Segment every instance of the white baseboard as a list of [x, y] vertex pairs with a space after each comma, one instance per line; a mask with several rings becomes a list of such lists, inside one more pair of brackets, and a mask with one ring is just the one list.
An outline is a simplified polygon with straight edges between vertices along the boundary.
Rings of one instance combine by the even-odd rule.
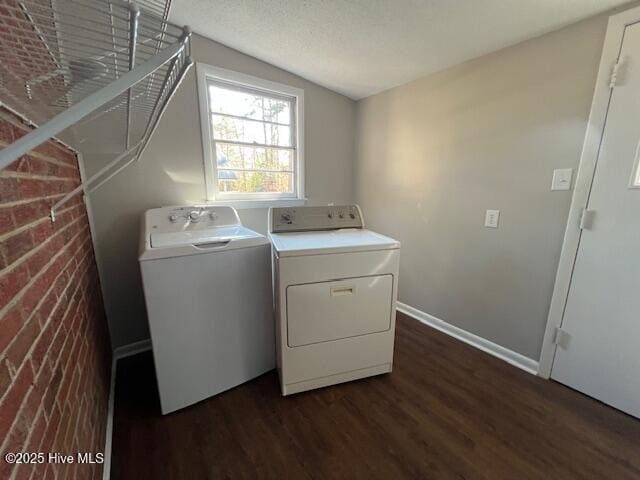
[[118, 360], [123, 358], [147, 351], [152, 349], [150, 338], [132, 343], [118, 347], [113, 351], [113, 357]]
[[440, 319], [401, 302], [397, 302], [397, 310], [427, 325], [453, 337], [502, 360], [533, 375], [537, 375], [538, 371], [539, 363], [534, 360], [460, 328], [450, 324]]
[[151, 350], [151, 339], [144, 340], [121, 346], [113, 350], [112, 355], [112, 360], [110, 386], [108, 405], [107, 420], [105, 440], [103, 471], [103, 480], [110, 480], [111, 472], [112, 436], [113, 432], [114, 410], [114, 400], [117, 365], [118, 360], [146, 351]]

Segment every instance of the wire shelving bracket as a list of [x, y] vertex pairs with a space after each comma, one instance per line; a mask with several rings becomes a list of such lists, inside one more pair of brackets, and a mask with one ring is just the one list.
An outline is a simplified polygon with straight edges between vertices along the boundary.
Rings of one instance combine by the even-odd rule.
[[144, 151], [171, 99], [193, 62], [190, 55], [191, 32], [188, 27], [180, 28], [166, 21], [171, 0], [140, 0], [136, 2], [123, 2], [116, 0], [3, 0], [0, 4], [0, 93], [12, 108], [26, 113], [39, 127], [0, 150], [0, 170], [71, 126], [110, 115], [119, 123], [123, 120], [125, 127], [122, 152], [109, 163], [52, 206], [51, 217], [55, 222], [55, 212], [73, 196], [81, 192], [87, 193], [102, 185], [137, 159]]

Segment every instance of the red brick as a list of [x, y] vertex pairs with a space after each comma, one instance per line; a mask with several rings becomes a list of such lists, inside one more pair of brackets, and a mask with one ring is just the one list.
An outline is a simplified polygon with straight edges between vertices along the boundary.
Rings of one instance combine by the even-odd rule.
[[36, 249], [32, 254], [27, 261], [27, 266], [29, 273], [32, 278], [37, 276], [40, 271], [48, 264], [51, 259], [55, 254], [55, 252], [51, 250], [49, 242], [48, 242]]
[[51, 364], [43, 359], [40, 368], [36, 368], [32, 357], [30, 359], [35, 375], [35, 387], [37, 395], [41, 402], [43, 402], [46, 392], [49, 387], [51, 380], [53, 376], [53, 371], [51, 367]]
[[49, 419], [46, 431], [41, 446], [42, 450], [47, 452], [52, 451], [53, 442], [57, 434], [61, 419], [61, 414], [59, 408], [54, 405], [49, 416]]
[[9, 123], [0, 119], [0, 140], [8, 144], [12, 143], [14, 139], [13, 130], [13, 126]]
[[13, 308], [4, 313], [2, 317], [0, 317], [0, 332], [3, 332], [0, 336], [0, 354], [2, 354], [11, 341], [22, 327], [24, 320], [21, 309], [17, 307], [13, 307]]
[[0, 309], [6, 306], [9, 302], [29, 281], [29, 276], [27, 268], [25, 264], [23, 264], [0, 276]]
[[[34, 422], [36, 414], [29, 397], [23, 404], [11, 429], [5, 444], [4, 452], [17, 452], [26, 451], [26, 442], [31, 431], [34, 426]], [[7, 462], [2, 462], [0, 465], [0, 474], [1, 478], [9, 478], [4, 471]], [[10, 467], [6, 470], [12, 470]]]
[[38, 337], [40, 329], [37, 319], [33, 318], [27, 322], [16, 336], [6, 351], [6, 357], [17, 371], [23, 363], [27, 354]]
[[5, 168], [5, 171], [20, 172], [24, 173], [28, 171], [28, 164], [29, 160], [27, 156], [22, 156]]
[[[12, 474], [12, 473], [17, 467], [17, 465], [13, 464], [9, 464], [6, 462], [2, 461], [1, 463], [0, 461], [0, 478], [7, 479], [11, 478]], [[4, 456], [5, 452], [8, 452], [8, 448], [0, 454]]]
[[53, 445], [54, 451], [63, 451], [64, 441], [65, 436], [71, 419], [71, 412], [70, 407], [67, 405], [61, 408], [62, 412], [61, 422], [55, 439]]
[[56, 160], [64, 162], [72, 166], [77, 168], [77, 160], [75, 155], [60, 144], [54, 141], [55, 140], [51, 140], [37, 147], [36, 147], [35, 151], [43, 155]]
[[14, 123], [10, 124], [13, 131], [13, 139], [16, 140], [25, 136], [29, 131], [29, 127], [24, 124], [20, 118], [14, 117]]
[[[48, 240], [49, 240], [55, 231], [54, 227], [50, 221], [43, 221], [33, 228], [31, 231], [33, 241], [37, 244], [39, 244]], [[62, 247], [61, 239], [55, 240], [55, 245], [53, 244], [48, 248], [52, 248], [56, 250]]]
[[73, 368], [73, 374], [68, 394], [67, 401], [69, 401], [72, 406], [77, 402], [78, 398], [78, 388], [80, 384], [81, 378], [81, 372], [77, 361], [71, 362], [71, 368]]
[[65, 372], [64, 376], [61, 383], [57, 398], [58, 402], [63, 406], [68, 404], [67, 402], [69, 395], [70, 389], [73, 379], [73, 365], [68, 363], [61, 363]]
[[10, 179], [17, 181], [17, 185], [18, 193], [22, 199], [29, 199], [48, 196], [58, 195], [66, 193], [76, 187], [80, 183], [76, 180], [70, 179], [48, 179], [22, 178]]
[[[28, 443], [24, 448], [23, 451], [28, 452], [40, 452], [39, 447], [46, 428], [46, 423], [44, 415], [40, 414], [32, 427]], [[14, 475], [14, 480], [28, 480], [39, 465], [37, 464], [27, 464], [19, 464]], [[45, 464], [40, 464], [44, 467]]]
[[0, 439], [6, 437], [14, 421], [21, 406], [25, 402], [25, 398], [33, 381], [33, 373], [30, 366], [26, 366], [18, 372], [18, 375], [0, 404]]
[[12, 213], [12, 207], [5, 207], [0, 209], [0, 235], [1, 235], [14, 229], [15, 228], [15, 224]]
[[30, 251], [34, 246], [30, 230], [24, 230], [11, 236], [0, 242], [0, 250], [9, 265], [11, 264]]
[[28, 445], [27, 451], [32, 452], [38, 452], [44, 438], [45, 433], [47, 425], [45, 416], [43, 412], [41, 412], [32, 430]]
[[29, 155], [25, 155], [26, 161], [26, 173], [29, 173], [33, 175], [44, 176], [58, 176], [59, 170], [58, 166], [54, 163], [35, 157]]
[[49, 388], [46, 393], [44, 399], [44, 406], [45, 412], [52, 412], [53, 415], [56, 409], [55, 402], [58, 393], [61, 385], [62, 375], [62, 370], [60, 366], [53, 371], [52, 379], [49, 384]]
[[64, 445], [69, 445], [73, 443], [73, 439], [75, 435], [77, 426], [79, 419], [79, 409], [72, 406], [70, 409], [70, 419], [64, 440]]
[[[12, 480], [31, 480], [33, 473], [36, 469], [36, 463], [24, 463], [26, 464], [21, 464], [17, 466], [17, 470]], [[30, 451], [29, 449], [24, 451]]]
[[73, 261], [71, 261], [65, 266], [65, 270], [60, 274], [57, 279], [53, 286], [53, 290], [57, 298], [61, 298], [67, 302], [70, 300], [69, 294], [67, 292], [67, 286], [76, 279], [72, 278], [71, 272], [65, 271], [71, 266], [73, 266]]
[[6, 393], [12, 381], [8, 366], [5, 360], [1, 360], [0, 363], [0, 399]]
[[45, 476], [43, 480], [56, 480], [58, 479], [57, 474], [59, 465], [53, 464], [48, 464], [46, 469], [46, 473]]
[[40, 275], [39, 278], [41, 278], [49, 284], [53, 284], [58, 275], [62, 272], [63, 264], [63, 260], [61, 257], [57, 257], [52, 261]]
[[[41, 327], [43, 327], [47, 324], [52, 317], [55, 318], [54, 314], [56, 309], [56, 304], [58, 300], [55, 290], [51, 289], [42, 300], [40, 304], [36, 313], [40, 322]], [[60, 305], [57, 309], [63, 309]]]
[[5, 203], [16, 201], [20, 198], [19, 191], [19, 184], [17, 178], [4, 177], [0, 177], [0, 204]]
[[[67, 333], [62, 324], [60, 320], [55, 320], [52, 317], [52, 321], [54, 321], [54, 325], [58, 325], [51, 347], [50, 352], [50, 357], [52, 361], [54, 366], [59, 362], [64, 352], [68, 355], [68, 353], [64, 351], [65, 343], [69, 341], [68, 338]], [[57, 317], [61, 320], [63, 314], [62, 309], [57, 309]]]
[[40, 276], [30, 285], [26, 289], [17, 304], [21, 311], [25, 320], [29, 319], [33, 315], [39, 312], [40, 308], [36, 309], [36, 308], [46, 294], [49, 284]]
[[36, 200], [31, 202], [20, 204], [12, 208], [16, 226], [21, 226], [46, 218], [48, 218], [51, 201], [47, 200]]
[[[0, 176], [0, 234], [4, 237], [0, 250], [0, 309], [6, 310], [0, 319], [0, 441], [14, 449], [21, 448], [44, 451], [95, 451], [100, 449], [104, 436], [110, 372], [108, 333], [85, 207], [80, 194], [71, 198], [54, 224], [48, 220], [49, 209], [58, 198], [78, 185], [79, 175], [75, 155], [54, 141], [49, 141], [10, 166], [7, 174]], [[17, 471], [9, 471], [6, 464], [0, 464], [0, 477], [41, 479], [58, 473], [58, 478], [90, 478], [102, 467], [37, 465], [19, 466]], [[18, 138], [30, 130], [15, 116], [0, 108], [0, 136]], [[39, 40], [24, 39], [22, 47], [29, 50], [35, 60], [42, 49]], [[61, 87], [46, 81], [39, 90], [52, 92]], [[0, 27], [0, 39], [13, 42], [13, 38], [6, 38]], [[1, 205], [15, 201], [15, 206]], [[23, 226], [23, 231], [10, 234]]]
[[[36, 464], [34, 472], [32, 476], [32, 480], [37, 480], [44, 479], [46, 475], [46, 471], [48, 464], [46, 463], [39, 463], [41, 464]], [[43, 449], [39, 450], [44, 452], [44, 450]]]
[[31, 357], [35, 371], [39, 372], [42, 365], [45, 359], [45, 357], [51, 345], [55, 331], [55, 325], [50, 321], [42, 331], [34, 347]]
[[52, 141], [41, 144], [33, 150], [45, 156], [56, 159], [61, 156], [62, 152], [56, 147]]
[[47, 195], [46, 190], [46, 182], [41, 180], [22, 178], [16, 179], [18, 187], [18, 192], [21, 198], [26, 199], [36, 198]]

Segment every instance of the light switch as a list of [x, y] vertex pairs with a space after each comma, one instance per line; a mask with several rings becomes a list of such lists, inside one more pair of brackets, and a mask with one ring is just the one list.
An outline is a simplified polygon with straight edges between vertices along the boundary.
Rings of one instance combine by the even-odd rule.
[[500, 212], [499, 210], [486, 210], [485, 219], [485, 227], [494, 228], [498, 228]]
[[566, 190], [571, 190], [572, 176], [573, 169], [568, 168], [566, 169], [555, 169], [553, 175], [551, 190], [553, 191]]

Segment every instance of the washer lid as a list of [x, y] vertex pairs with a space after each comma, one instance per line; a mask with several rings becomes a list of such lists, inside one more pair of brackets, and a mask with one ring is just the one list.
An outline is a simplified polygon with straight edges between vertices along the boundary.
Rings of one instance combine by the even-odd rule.
[[236, 244], [245, 243], [255, 245], [255, 239], [264, 237], [260, 234], [240, 225], [197, 230], [186, 230], [175, 232], [158, 232], [150, 234], [150, 244], [151, 248], [163, 248], [189, 245], [198, 246], [205, 246], [209, 244], [232, 242]]
[[273, 245], [280, 257], [310, 255], [378, 250], [396, 249], [400, 248], [400, 242], [372, 231], [364, 229], [340, 229], [340, 230], [283, 233], [271, 233], [270, 237]]

